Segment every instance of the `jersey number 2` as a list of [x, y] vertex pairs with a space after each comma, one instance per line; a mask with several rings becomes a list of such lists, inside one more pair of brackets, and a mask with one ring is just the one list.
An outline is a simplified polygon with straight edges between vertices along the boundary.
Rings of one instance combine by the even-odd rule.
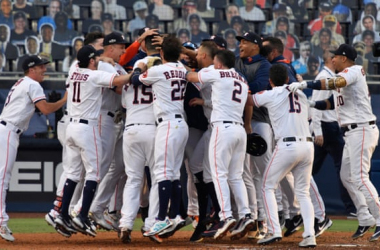
[[288, 96], [290, 108], [289, 109], [289, 113], [301, 113], [301, 107], [299, 102], [298, 101], [298, 95], [294, 93], [290, 93]]
[[187, 81], [183, 80], [176, 80], [171, 82], [171, 85], [173, 88], [171, 93], [172, 101], [179, 101], [184, 99], [184, 89], [185, 91]]
[[233, 92], [232, 93], [232, 100], [237, 102], [240, 103], [241, 103], [241, 98], [237, 96], [241, 95], [242, 91], [242, 87], [240, 83], [235, 81], [234, 84], [235, 88]]

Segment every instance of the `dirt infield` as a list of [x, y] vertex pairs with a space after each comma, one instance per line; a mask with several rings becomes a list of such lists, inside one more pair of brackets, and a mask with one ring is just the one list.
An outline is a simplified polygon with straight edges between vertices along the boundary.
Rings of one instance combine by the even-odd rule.
[[[206, 239], [200, 243], [193, 243], [189, 242], [192, 231], [179, 231], [172, 237], [165, 240], [162, 244], [158, 244], [149, 240], [148, 238], [144, 238], [140, 232], [136, 231], [132, 231], [132, 242], [128, 244], [123, 244], [117, 237], [117, 232], [111, 232], [99, 231], [95, 238], [83, 235], [79, 233], [69, 238], [65, 238], [57, 233], [14, 233], [16, 240], [12, 243], [0, 239], [0, 250], [7, 249], [36, 249], [40, 250], [45, 249], [136, 249], [297, 249], [298, 244], [302, 239], [302, 233], [298, 232], [290, 237], [285, 238], [280, 242], [267, 246], [261, 246], [257, 245], [256, 240], [251, 240], [244, 238], [238, 241], [232, 241], [227, 237], [217, 241], [210, 239]], [[377, 242], [372, 243], [367, 241], [373, 230], [362, 238], [357, 240], [350, 240], [351, 233], [347, 232], [326, 232], [317, 239], [318, 249], [380, 249], [380, 244]], [[35, 217], [35, 215], [21, 215], [12, 216], [13, 218], [18, 217]]]

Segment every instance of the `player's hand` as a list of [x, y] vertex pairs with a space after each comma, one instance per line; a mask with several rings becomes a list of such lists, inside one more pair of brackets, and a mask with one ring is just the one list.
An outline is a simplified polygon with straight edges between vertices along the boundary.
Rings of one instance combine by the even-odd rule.
[[291, 92], [295, 92], [299, 89], [302, 89], [300, 90], [307, 88], [307, 84], [306, 81], [301, 81], [303, 82], [294, 82], [289, 85], [289, 89]]
[[152, 45], [153, 45], [157, 46], [155, 48], [156, 50], [160, 50], [161, 48], [161, 46], [163, 42], [163, 37], [156, 35], [158, 36], [154, 36], [152, 40]]
[[322, 135], [318, 135], [320, 136], [315, 136], [314, 140], [315, 144], [321, 147], [323, 146], [324, 140]]
[[298, 82], [302, 82], [303, 81], [303, 77], [299, 74], [296, 74], [296, 78]]
[[159, 35], [158, 30], [159, 29], [150, 29], [146, 30], [137, 40], [140, 44], [147, 36], [154, 35]]
[[198, 106], [196, 105], [203, 106], [204, 104], [204, 100], [200, 98], [193, 98], [189, 101], [189, 105], [192, 107]]
[[314, 108], [316, 104], [316, 102], [312, 100], [308, 100], [309, 107]]

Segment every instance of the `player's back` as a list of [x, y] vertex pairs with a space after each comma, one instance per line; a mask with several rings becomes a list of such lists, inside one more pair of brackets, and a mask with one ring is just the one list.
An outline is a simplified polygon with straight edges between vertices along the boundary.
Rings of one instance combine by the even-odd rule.
[[161, 65], [155, 66], [151, 68], [140, 77], [140, 81], [148, 86], [152, 85], [154, 96], [154, 102], [153, 104], [155, 116], [159, 118], [160, 117], [172, 114], [179, 114], [184, 115], [184, 107], [183, 103], [184, 97], [184, 92], [186, 88], [187, 81], [186, 80], [186, 71], [185, 67], [180, 63], [169, 62]]
[[227, 121], [242, 122], [242, 118], [245, 105], [248, 95], [248, 86], [244, 78], [233, 69], [217, 70], [213, 69], [203, 71], [199, 75], [199, 79], [202, 84], [206, 84], [211, 83], [212, 87], [212, 103], [213, 107], [211, 115], [211, 122], [223, 121]]
[[68, 91], [68, 102], [71, 102], [68, 106], [69, 110], [68, 111], [71, 117], [93, 120], [98, 120], [101, 105], [101, 101], [102, 87], [111, 87], [114, 75], [114, 74], [89, 69], [85, 68], [76, 68], [68, 77], [67, 83], [69, 84]]
[[293, 93], [288, 89], [288, 85], [276, 87], [271, 90], [262, 92], [254, 95], [254, 99], [255, 105], [267, 107], [269, 115], [274, 132], [276, 140], [285, 137], [299, 136], [304, 137], [310, 137], [310, 134], [308, 120], [308, 104], [306, 95], [301, 91]]

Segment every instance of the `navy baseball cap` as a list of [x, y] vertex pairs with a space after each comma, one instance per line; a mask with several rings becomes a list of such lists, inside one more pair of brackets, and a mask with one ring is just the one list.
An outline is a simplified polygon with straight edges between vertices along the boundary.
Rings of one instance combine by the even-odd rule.
[[24, 61], [22, 65], [23, 70], [25, 71], [35, 66], [42, 65], [50, 63], [50, 61], [43, 59], [39, 56], [35, 55], [30, 55], [32, 56], [28, 56]]
[[214, 35], [212, 36], [208, 39], [204, 39], [201, 41], [213, 41], [216, 45], [226, 49], [227, 47], [227, 43], [225, 39], [219, 36]]
[[335, 55], [341, 55], [345, 56], [349, 59], [353, 61], [357, 58], [357, 52], [354, 47], [351, 46], [347, 44], [341, 44], [338, 49], [334, 51], [329, 51]]
[[192, 50], [196, 50], [197, 48], [197, 47], [194, 43], [190, 42], [186, 42], [181, 45], [184, 47]]
[[107, 20], [113, 21], [113, 19], [112, 14], [108, 13], [103, 13], [102, 16], [101, 20], [102, 20], [103, 23], [106, 19]]
[[95, 48], [91, 45], [84, 45], [77, 53], [77, 57], [79, 64], [89, 65], [88, 64], [90, 60], [90, 59], [94, 59], [95, 57], [100, 55], [100, 52], [95, 50]]
[[18, 11], [20, 12], [16, 12], [13, 17], [14, 21], [15, 20], [19, 18], [23, 18], [25, 21], [27, 19], [25, 13], [22, 11]]
[[253, 32], [247, 32], [242, 35], [244, 36], [236, 36], [236, 38], [239, 42], [243, 39], [256, 44], [260, 46], [258, 47], [262, 47], [262, 41], [261, 37], [257, 34]]
[[103, 43], [103, 47], [104, 46], [115, 44], [127, 44], [127, 42], [122, 34], [117, 32], [113, 32], [105, 36]]

